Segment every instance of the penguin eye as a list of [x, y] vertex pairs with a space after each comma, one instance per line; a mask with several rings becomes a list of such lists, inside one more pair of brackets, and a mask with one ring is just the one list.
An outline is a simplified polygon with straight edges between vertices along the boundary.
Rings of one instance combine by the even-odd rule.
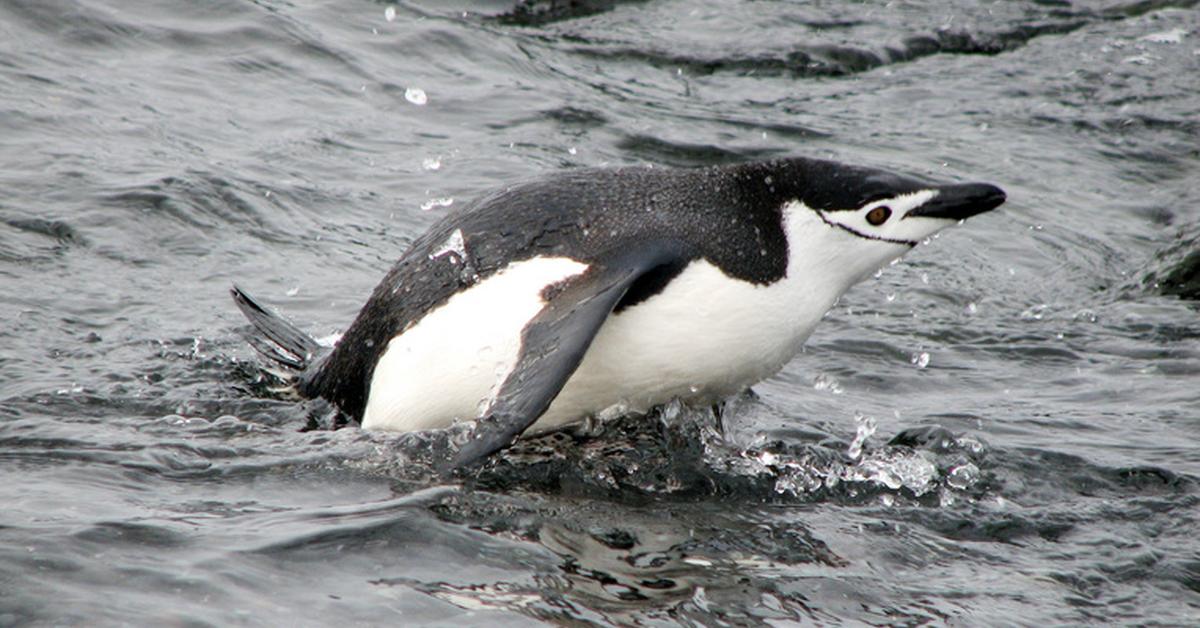
[[878, 226], [887, 221], [891, 214], [890, 208], [886, 206], [877, 206], [867, 213], [866, 218], [869, 223], [874, 226]]

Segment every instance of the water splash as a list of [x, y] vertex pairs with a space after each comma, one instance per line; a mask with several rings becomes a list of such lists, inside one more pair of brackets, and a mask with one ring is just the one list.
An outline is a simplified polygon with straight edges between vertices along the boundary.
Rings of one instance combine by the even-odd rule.
[[407, 87], [404, 96], [407, 101], [418, 106], [423, 106], [427, 104], [428, 100], [427, 94], [423, 89], [416, 87]]
[[933, 489], [939, 476], [937, 467], [923, 451], [908, 452], [900, 450], [884, 450], [875, 452], [863, 458], [859, 464], [846, 467], [841, 479], [845, 481], [874, 482], [893, 490], [908, 488], [915, 496], [921, 496]]
[[1046, 313], [1049, 308], [1049, 304], [1037, 304], [1026, 309], [1019, 314], [1020, 318], [1024, 320], [1041, 320], [1045, 317]]
[[420, 209], [423, 211], [428, 211], [434, 208], [441, 207], [447, 207], [453, 204], [454, 199], [450, 197], [438, 197], [427, 200], [420, 205]]
[[837, 379], [829, 375], [821, 373], [814, 378], [813, 388], [817, 390], [827, 390], [834, 394], [843, 394], [844, 390]]
[[858, 460], [862, 454], [864, 445], [867, 439], [871, 437], [877, 431], [877, 426], [875, 420], [871, 417], [866, 417], [860, 414], [856, 414], [854, 418], [857, 426], [856, 435], [850, 444], [847, 450], [847, 454], [851, 460]]
[[946, 484], [951, 487], [960, 490], [966, 490], [974, 486], [980, 479], [981, 473], [978, 467], [974, 464], [970, 462], [966, 462], [958, 466], [951, 468], [946, 476]]

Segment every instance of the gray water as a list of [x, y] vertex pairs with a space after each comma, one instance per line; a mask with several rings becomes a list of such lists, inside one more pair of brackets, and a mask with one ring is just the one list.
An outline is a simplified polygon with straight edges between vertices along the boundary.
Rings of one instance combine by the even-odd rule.
[[[1198, 624], [1200, 617], [1200, 323], [1195, 292], [1179, 288], [1200, 245], [1200, 19], [1195, 0], [876, 2], [666, 1], [569, 3], [411, 2], [3, 0], [0, 4], [0, 625], [524, 625], [532, 622], [615, 625]], [[701, 165], [783, 155], [819, 156], [943, 179], [994, 181], [1010, 194], [1005, 207], [948, 232], [847, 294], [785, 371], [715, 410], [671, 405], [657, 412], [531, 443], [458, 483], [434, 480], [421, 458], [447, 436], [301, 430], [311, 409], [272, 392], [240, 334], [246, 326], [226, 293], [235, 281], [320, 337], [343, 330], [392, 261], [429, 224], [495, 185], [574, 167], [624, 164]]]

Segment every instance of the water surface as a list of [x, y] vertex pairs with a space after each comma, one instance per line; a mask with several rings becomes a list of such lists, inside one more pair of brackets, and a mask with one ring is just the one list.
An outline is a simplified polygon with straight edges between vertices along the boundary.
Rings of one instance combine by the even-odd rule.
[[[1200, 14], [1194, 1], [809, 3], [693, 0], [577, 3], [451, 3], [5, 0], [0, 6], [0, 504], [0, 625], [231, 624], [732, 624], [1113, 623], [1190, 625], [1200, 621], [1200, 316], [1180, 270], [1200, 247]], [[714, 411], [672, 405], [645, 419], [600, 426], [592, 434], [536, 441], [464, 482], [441, 483], [422, 470], [421, 450], [444, 445], [446, 435], [398, 436], [349, 430], [301, 432], [309, 408], [272, 394], [260, 379], [227, 288], [235, 281], [321, 337], [343, 330], [392, 261], [427, 225], [492, 187], [565, 168], [621, 164], [700, 165], [795, 154], [831, 158], [947, 180], [991, 180], [1010, 193], [1004, 208], [950, 231], [847, 294], [785, 371]]]

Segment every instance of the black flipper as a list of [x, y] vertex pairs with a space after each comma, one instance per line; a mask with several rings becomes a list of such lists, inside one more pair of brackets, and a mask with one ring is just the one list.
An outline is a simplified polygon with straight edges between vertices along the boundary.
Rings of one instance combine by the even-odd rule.
[[596, 334], [608, 316], [626, 295], [638, 300], [639, 284], [648, 282], [663, 285], [682, 270], [689, 260], [683, 247], [673, 242], [639, 242], [607, 259], [599, 260], [581, 275], [565, 282], [523, 331], [521, 351], [516, 366], [503, 383], [487, 415], [481, 419], [472, 436], [449, 464], [448, 470], [458, 469], [472, 464], [508, 446], [543, 414], [578, 367]]
[[280, 366], [294, 374], [304, 370], [325, 348], [310, 336], [276, 313], [267, 310], [235, 285], [231, 289], [231, 294], [236, 304], [252, 325], [256, 333], [248, 333], [245, 337], [258, 353], [275, 365]]

